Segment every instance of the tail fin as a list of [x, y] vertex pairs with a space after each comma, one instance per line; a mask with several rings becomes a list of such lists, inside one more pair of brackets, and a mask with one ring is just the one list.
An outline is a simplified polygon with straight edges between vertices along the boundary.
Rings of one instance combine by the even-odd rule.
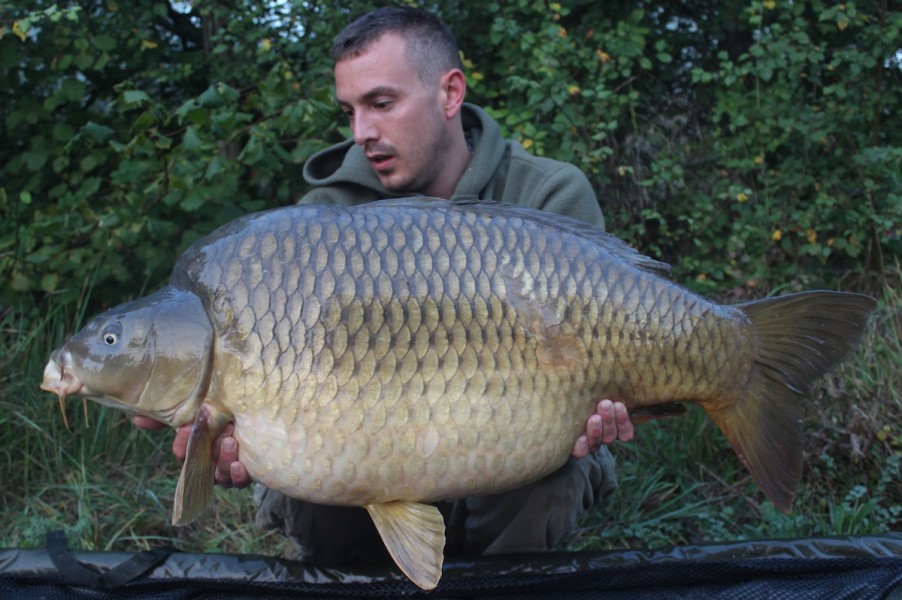
[[739, 457], [768, 498], [783, 512], [790, 513], [802, 467], [802, 414], [800, 397], [814, 381], [837, 365], [855, 346], [862, 336], [869, 314], [876, 306], [875, 300], [863, 295], [837, 292], [815, 291], [794, 294], [747, 303], [737, 306], [751, 319], [757, 340], [757, 353], [745, 392], [737, 401], [709, 413], [728, 439]]

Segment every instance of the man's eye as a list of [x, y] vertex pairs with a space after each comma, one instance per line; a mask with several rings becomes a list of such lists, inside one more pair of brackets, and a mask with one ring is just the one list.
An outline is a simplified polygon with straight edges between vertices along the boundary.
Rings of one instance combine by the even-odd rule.
[[373, 105], [375, 109], [380, 110], [384, 110], [390, 107], [392, 103], [393, 102], [389, 100], [385, 100], [383, 101], [379, 101], [375, 103]]

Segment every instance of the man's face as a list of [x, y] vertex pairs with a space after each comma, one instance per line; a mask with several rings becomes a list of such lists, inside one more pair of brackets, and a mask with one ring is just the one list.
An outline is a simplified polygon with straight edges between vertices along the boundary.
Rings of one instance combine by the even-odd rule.
[[429, 86], [424, 84], [405, 56], [406, 42], [398, 35], [389, 33], [376, 40], [364, 53], [338, 62], [335, 66], [336, 95], [339, 103], [348, 116], [355, 142], [361, 146], [383, 186], [392, 191], [430, 194], [441, 171], [441, 157], [451, 144], [447, 121], [442, 111], [440, 83]]

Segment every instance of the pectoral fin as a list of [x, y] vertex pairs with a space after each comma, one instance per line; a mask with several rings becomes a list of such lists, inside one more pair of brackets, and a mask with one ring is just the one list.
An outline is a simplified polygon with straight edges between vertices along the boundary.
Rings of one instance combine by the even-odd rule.
[[423, 589], [428, 590], [435, 588], [442, 574], [443, 550], [445, 542], [445, 530], [443, 518], [436, 507], [420, 503], [397, 501], [384, 504], [371, 504], [366, 507], [377, 528], [379, 533], [389, 552], [403, 573], [414, 583]]
[[186, 454], [175, 493], [172, 520], [172, 525], [185, 525], [196, 519], [211, 502], [214, 488], [214, 464], [212, 452], [214, 440], [230, 420], [230, 416], [211, 406], [204, 403], [198, 412], [189, 437]]

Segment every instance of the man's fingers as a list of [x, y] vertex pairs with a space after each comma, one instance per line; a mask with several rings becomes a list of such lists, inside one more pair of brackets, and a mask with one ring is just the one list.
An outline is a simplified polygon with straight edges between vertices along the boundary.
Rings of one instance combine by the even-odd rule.
[[575, 458], [582, 458], [588, 455], [590, 450], [589, 443], [588, 439], [586, 435], [581, 435], [574, 444], [570, 454]]
[[180, 462], [184, 462], [187, 452], [187, 445], [193, 426], [189, 424], [181, 426], [177, 429], [175, 437], [173, 441], [172, 450], [174, 455]]
[[[585, 436], [588, 452], [595, 452], [603, 445], [612, 444], [616, 441], [626, 442], [632, 439], [634, 435], [634, 429], [629, 417], [628, 411], [623, 403], [603, 399], [597, 404], [596, 412], [587, 419]], [[577, 457], [577, 445], [574, 445], [573, 455]]]
[[147, 430], [157, 430], [165, 427], [168, 425], [142, 415], [134, 415], [132, 418], [132, 422], [136, 427]]
[[618, 431], [617, 422], [615, 418], [615, 412], [614, 403], [609, 400], [602, 400], [597, 407], [597, 411], [601, 418], [602, 422], [602, 428], [601, 443], [606, 445], [611, 444], [618, 439]]
[[[228, 424], [216, 439], [213, 444], [214, 478], [216, 483], [225, 487], [244, 487], [252, 482], [245, 466], [239, 462], [239, 446], [237, 440], [231, 435], [234, 429], [233, 424]], [[187, 446], [193, 427], [191, 423], [178, 428], [172, 446], [173, 453], [180, 462], [184, 462], [187, 452]], [[136, 422], [136, 426], [142, 426]]]
[[[249, 475], [245, 466], [237, 460], [226, 462], [221, 458], [228, 455], [223, 452], [220, 460], [216, 462], [216, 467], [214, 471], [214, 476], [216, 483], [224, 487], [244, 487], [251, 482]], [[227, 442], [224, 439], [224, 446]]]
[[238, 446], [237, 442], [232, 436], [234, 429], [233, 424], [229, 423], [223, 429], [214, 441], [213, 448], [213, 458], [218, 464], [226, 467], [230, 463], [237, 460]]
[[615, 419], [617, 432], [617, 438], [619, 441], [624, 442], [632, 440], [634, 436], [634, 427], [629, 417], [628, 409], [621, 403], [616, 403], [614, 406]]
[[251, 480], [246, 468], [241, 462], [236, 461], [230, 464], [230, 480], [235, 487], [244, 487], [250, 484]]
[[236, 484], [232, 476], [232, 468], [234, 464], [238, 464], [238, 445], [235, 439], [229, 436], [221, 439], [218, 455], [215, 460], [215, 481], [221, 485], [229, 487]]

